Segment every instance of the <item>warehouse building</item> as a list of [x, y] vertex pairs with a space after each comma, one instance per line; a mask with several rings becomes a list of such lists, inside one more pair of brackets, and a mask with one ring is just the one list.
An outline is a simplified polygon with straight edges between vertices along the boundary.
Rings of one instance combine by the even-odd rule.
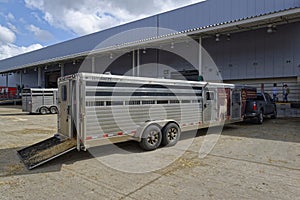
[[[205, 80], [219, 81], [213, 77], [220, 77], [224, 82], [250, 84], [260, 87], [263, 82], [265, 90], [271, 92], [274, 83], [276, 82], [279, 92], [284, 82], [288, 84], [291, 90], [290, 100], [300, 101], [300, 0], [208, 0], [202, 2], [105, 30], [37, 50], [0, 61], [0, 86], [7, 87], [23, 86], [28, 87], [57, 87], [57, 78], [80, 71], [102, 73], [109, 72], [120, 75], [160, 77], [169, 78], [178, 78], [180, 74], [190, 80], [198, 80], [202, 75]], [[213, 61], [209, 60], [206, 55], [210, 56]], [[215, 64], [216, 70], [211, 66]], [[212, 72], [216, 76], [211, 76]]]

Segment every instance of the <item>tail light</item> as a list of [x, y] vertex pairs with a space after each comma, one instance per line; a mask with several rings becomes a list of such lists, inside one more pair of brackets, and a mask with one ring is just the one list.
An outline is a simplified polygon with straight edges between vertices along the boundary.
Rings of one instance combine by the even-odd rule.
[[257, 105], [255, 101], [253, 104], [253, 110], [256, 111], [257, 109]]

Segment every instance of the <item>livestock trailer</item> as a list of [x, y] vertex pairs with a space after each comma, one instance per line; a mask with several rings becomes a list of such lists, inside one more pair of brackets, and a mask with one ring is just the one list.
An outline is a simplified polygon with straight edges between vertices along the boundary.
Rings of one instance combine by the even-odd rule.
[[54, 89], [36, 88], [29, 88], [27, 89], [23, 89], [22, 96], [22, 111], [32, 113], [48, 114], [47, 113], [55, 114], [58, 112], [57, 101], [57, 95], [58, 89]]
[[[29, 169], [33, 168], [64, 153], [74, 149], [81, 150], [85, 150], [94, 143], [107, 138], [111, 139], [130, 140], [137, 141], [144, 150], [153, 150], [161, 146], [171, 146], [176, 144], [180, 137], [181, 132], [214, 126], [218, 126], [225, 123], [233, 123], [243, 120], [242, 111], [242, 88], [231, 84], [216, 83], [176, 80], [152, 78], [120, 76], [89, 73], [80, 73], [59, 78], [58, 83], [58, 128], [57, 133], [53, 138], [26, 148], [19, 151], [19, 155]], [[51, 153], [46, 156], [42, 151], [60, 144], [60, 146], [59, 151], [47, 151]], [[39, 158], [40, 153], [44, 156]]]

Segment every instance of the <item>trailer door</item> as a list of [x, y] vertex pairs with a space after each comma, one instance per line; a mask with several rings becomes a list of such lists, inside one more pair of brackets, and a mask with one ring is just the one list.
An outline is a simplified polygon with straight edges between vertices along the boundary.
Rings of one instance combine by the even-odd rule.
[[68, 137], [70, 137], [71, 117], [70, 119], [71, 103], [70, 94], [69, 89], [70, 91], [70, 86], [69, 81], [65, 81], [67, 82], [63, 82], [59, 85], [58, 104], [59, 109], [58, 120], [58, 131], [59, 133]]
[[205, 124], [212, 122], [210, 121], [215, 121], [217, 119], [216, 110], [216, 105], [217, 107], [216, 100], [216, 91], [214, 90], [209, 90], [207, 89], [203, 92], [205, 93], [204, 97], [203, 112], [203, 120]]
[[231, 112], [231, 119], [240, 119], [242, 114], [242, 105], [241, 94], [241, 90], [237, 89], [233, 89], [232, 91], [232, 95]]

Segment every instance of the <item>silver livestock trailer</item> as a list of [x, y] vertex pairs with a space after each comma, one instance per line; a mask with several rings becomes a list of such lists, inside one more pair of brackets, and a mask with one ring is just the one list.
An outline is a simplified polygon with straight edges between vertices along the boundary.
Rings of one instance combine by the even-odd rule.
[[[217, 126], [221, 124], [237, 122], [243, 120], [242, 111], [242, 100], [241, 89], [232, 84], [187, 81], [152, 78], [120, 76], [88, 73], [80, 73], [59, 78], [58, 83], [58, 105], [59, 109], [58, 120], [58, 130], [56, 135], [52, 138], [21, 150], [18, 152], [21, 158], [29, 169], [33, 168], [50, 160], [74, 149], [81, 150], [85, 150], [94, 143], [107, 138], [113, 141], [128, 140], [132, 140], [137, 141], [144, 150], [153, 150], [161, 146], [171, 146], [176, 144], [180, 137], [181, 132], [213, 126]], [[47, 156], [41, 151], [45, 151], [50, 148], [54, 149]], [[38, 157], [39, 153], [44, 157]], [[60, 148], [53, 148], [58, 145]]]
[[55, 114], [58, 112], [57, 101], [57, 95], [58, 89], [54, 89], [36, 88], [29, 88], [27, 89], [23, 89], [22, 96], [22, 111], [32, 113], [48, 114], [47, 113]]

